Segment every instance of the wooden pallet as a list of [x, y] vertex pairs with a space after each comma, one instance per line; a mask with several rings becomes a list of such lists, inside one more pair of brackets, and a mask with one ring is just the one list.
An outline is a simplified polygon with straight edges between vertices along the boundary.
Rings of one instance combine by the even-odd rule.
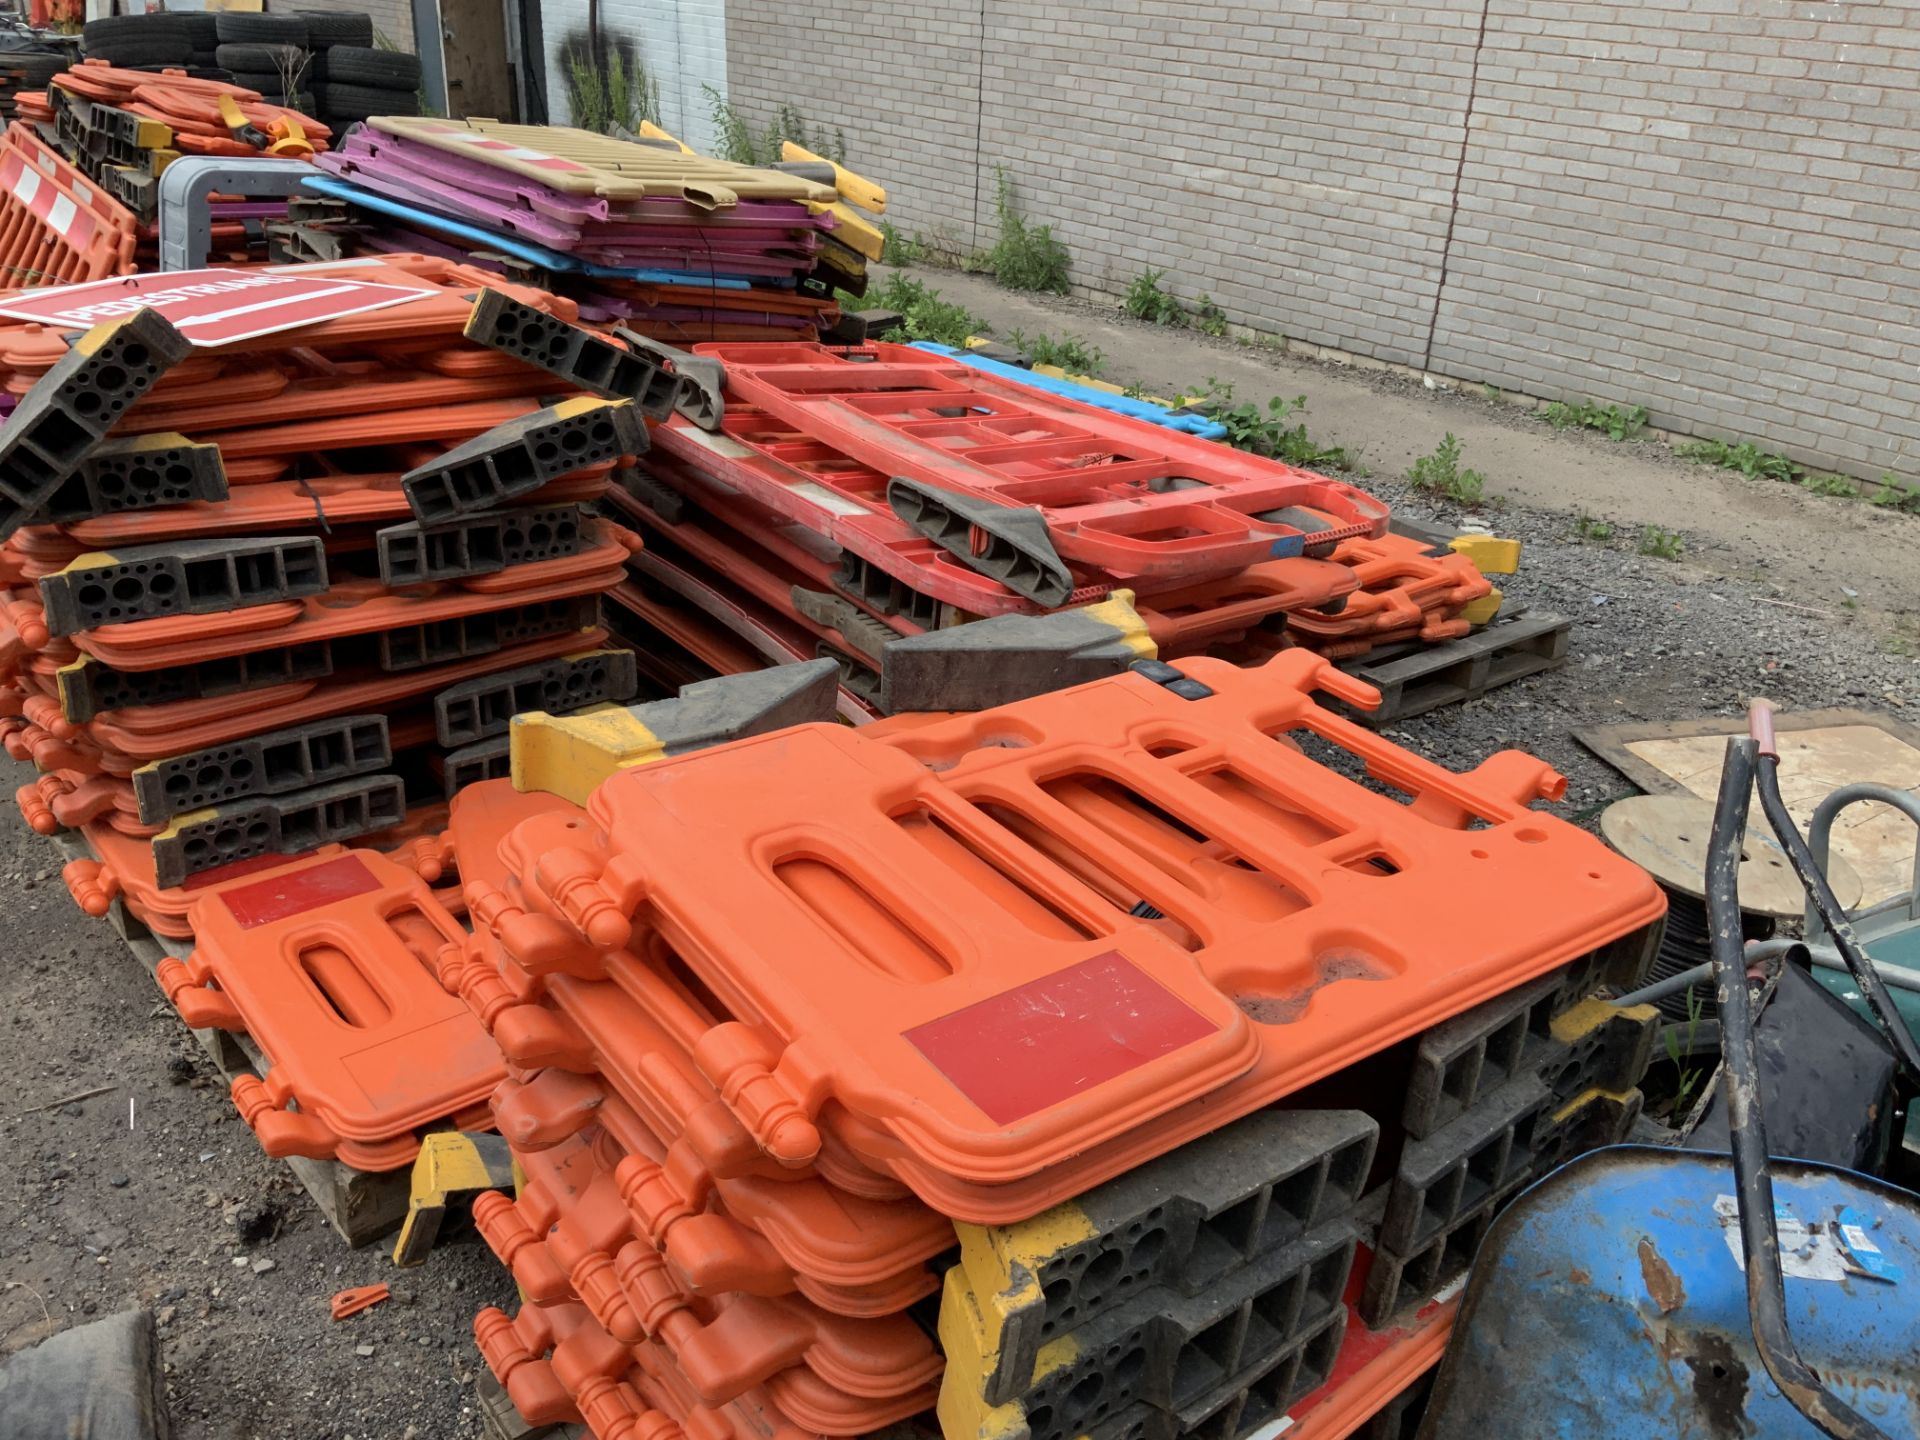
[[[354, 1248], [368, 1245], [397, 1230], [408, 1210], [411, 1167], [389, 1172], [364, 1172], [337, 1161], [290, 1157], [285, 1162], [335, 1230]], [[156, 934], [116, 897], [104, 918], [151, 977], [165, 957], [184, 959], [192, 952], [192, 942]], [[264, 1076], [269, 1062], [250, 1037], [215, 1029], [190, 1029], [227, 1083], [241, 1075]], [[78, 833], [64, 830], [53, 838], [67, 859], [93, 858]]]
[[1381, 690], [1379, 709], [1364, 712], [1330, 700], [1342, 713], [1373, 728], [1474, 697], [1521, 678], [1561, 667], [1567, 660], [1572, 620], [1552, 613], [1530, 613], [1497, 621], [1480, 631], [1440, 645], [1396, 645], [1343, 664], [1341, 668]]
[[490, 1371], [482, 1370], [476, 1382], [475, 1404], [481, 1420], [482, 1432], [486, 1440], [592, 1440], [592, 1434], [585, 1425], [563, 1424], [531, 1425], [521, 1417], [509, 1396]]

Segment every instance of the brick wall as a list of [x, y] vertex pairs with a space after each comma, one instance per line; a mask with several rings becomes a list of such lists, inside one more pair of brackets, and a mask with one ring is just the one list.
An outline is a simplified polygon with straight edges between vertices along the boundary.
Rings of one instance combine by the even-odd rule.
[[[724, 93], [727, 87], [726, 0], [602, 0], [599, 9], [603, 44], [630, 43], [641, 57], [659, 90], [661, 125], [695, 148], [709, 146], [714, 135], [703, 85]], [[555, 124], [569, 123], [567, 88], [560, 52], [569, 35], [586, 33], [588, 0], [540, 0], [543, 36], [547, 49], [547, 88], [550, 117]]]
[[1818, 465], [1920, 477], [1920, 275], [1907, 262], [1919, 219], [1920, 32], [1910, 8], [1733, 0], [1442, 0], [1386, 6], [1361, 0], [1232, 5], [1204, 0], [1116, 0], [1094, 8], [1021, 0], [730, 0], [724, 15], [731, 100], [756, 123], [782, 100], [845, 128], [851, 161], [890, 186], [895, 224], [970, 248], [992, 243], [995, 166], [1006, 166], [1030, 220], [1051, 223], [1073, 252], [1077, 286], [1117, 296], [1143, 268], [1163, 269], [1185, 299], [1209, 292], [1236, 324], [1537, 395], [1645, 404], [1670, 429], [1754, 439]]

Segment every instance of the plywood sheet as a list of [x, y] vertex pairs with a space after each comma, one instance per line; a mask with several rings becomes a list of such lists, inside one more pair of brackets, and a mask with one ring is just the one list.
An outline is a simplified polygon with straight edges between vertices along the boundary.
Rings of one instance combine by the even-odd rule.
[[[1804, 831], [1819, 800], [1844, 785], [1868, 781], [1920, 794], [1920, 731], [1894, 717], [1859, 711], [1781, 712], [1776, 716], [1782, 796]], [[1647, 790], [1656, 793], [1687, 793], [1710, 799], [1716, 794], [1727, 735], [1746, 733], [1744, 720], [1714, 720], [1603, 727], [1576, 737]], [[1909, 891], [1913, 883], [1917, 832], [1911, 820], [1887, 806], [1865, 802], [1843, 811], [1834, 830], [1834, 850], [1847, 860], [1860, 878], [1865, 906]]]

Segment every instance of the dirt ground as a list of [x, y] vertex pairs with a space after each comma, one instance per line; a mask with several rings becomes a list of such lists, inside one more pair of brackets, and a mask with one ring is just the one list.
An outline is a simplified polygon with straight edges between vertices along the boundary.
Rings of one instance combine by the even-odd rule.
[[[476, 1241], [441, 1248], [422, 1271], [394, 1272], [381, 1248], [348, 1252], [280, 1164], [264, 1159], [193, 1040], [105, 924], [83, 918], [63, 893], [54, 844], [0, 818], [0, 892], [6, 895], [0, 1006], [16, 1078], [0, 1108], [0, 1139], [10, 1159], [0, 1189], [0, 1354], [94, 1315], [143, 1304], [158, 1314], [179, 1440], [447, 1440], [474, 1436], [472, 1313], [511, 1300], [510, 1281]], [[1559, 434], [1505, 406], [1330, 367], [1287, 362], [1228, 343], [1115, 321], [1069, 303], [1037, 304], [963, 275], [926, 277], [998, 327], [1081, 334], [1106, 351], [1109, 375], [1155, 388], [1194, 387], [1214, 375], [1247, 399], [1306, 394], [1316, 436], [1354, 448], [1373, 474], [1363, 483], [1414, 517], [1463, 519], [1413, 494], [1396, 478], [1450, 429], [1503, 504], [1470, 517], [1527, 541], [1522, 573], [1503, 584], [1513, 602], [1574, 617], [1573, 657], [1567, 668], [1397, 726], [1395, 737], [1458, 768], [1508, 745], [1531, 749], [1569, 773], [1567, 814], [1586, 823], [1629, 785], [1570, 739], [1574, 728], [1610, 721], [1736, 714], [1755, 693], [1798, 707], [1849, 705], [1909, 712], [1920, 700], [1914, 597], [1920, 593], [1920, 520], [1680, 463], [1657, 446]], [[396, 1301], [336, 1325], [326, 1314], [332, 1292], [383, 1278], [395, 1283]], [[1681, 533], [1687, 548], [1678, 562], [1635, 555], [1633, 542], [1645, 523]], [[1599, 545], [1577, 539], [1571, 518], [1581, 512], [1613, 522], [1616, 539]], [[48, 1103], [106, 1084], [110, 1093], [61, 1106]], [[8, 785], [26, 781], [24, 767], [2, 765]]]

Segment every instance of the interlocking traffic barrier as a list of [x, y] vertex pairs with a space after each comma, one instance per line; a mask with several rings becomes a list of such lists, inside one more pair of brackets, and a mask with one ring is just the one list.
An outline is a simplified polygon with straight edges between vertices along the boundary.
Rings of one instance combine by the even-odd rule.
[[215, 696], [113, 710], [86, 721], [86, 733], [101, 746], [143, 763], [315, 720], [393, 706], [498, 670], [520, 668], [605, 643], [605, 631], [596, 628], [571, 629], [543, 638], [487, 650], [468, 658], [399, 673], [361, 672], [328, 673], [325, 685], [311, 678], [249, 693], [245, 704], [238, 706], [227, 691]]
[[595, 1114], [604, 1134], [598, 1144], [603, 1165], [608, 1161], [637, 1234], [658, 1250], [694, 1293], [750, 1288], [739, 1277], [767, 1273], [784, 1294], [788, 1287], [830, 1313], [860, 1318], [897, 1313], [938, 1289], [938, 1277], [926, 1264], [953, 1248], [951, 1223], [909, 1197], [873, 1198], [836, 1188], [827, 1181], [747, 1175], [716, 1177], [702, 1209], [682, 1193], [677, 1154], [627, 1103], [610, 1094]]
[[1042, 1348], [1034, 1371], [1016, 1398], [1001, 1406], [980, 1404], [977, 1377], [964, 1374], [965, 1359], [949, 1341], [939, 1409], [943, 1435], [987, 1440], [1070, 1440], [1079, 1435], [1096, 1435], [1125, 1408], [1140, 1405], [1179, 1416], [1208, 1414], [1308, 1345], [1318, 1341], [1325, 1358], [1298, 1394], [1314, 1388], [1329, 1367], [1348, 1313], [1341, 1300], [1357, 1249], [1356, 1231], [1345, 1218], [1329, 1221], [1286, 1245], [1267, 1251], [1189, 1295], [1170, 1288], [1146, 1288]]
[[644, 423], [630, 402], [577, 397], [495, 427], [403, 476], [402, 485], [414, 514], [422, 523], [439, 523], [479, 511], [487, 511], [534, 492], [554, 480], [589, 465], [617, 463], [619, 459], [644, 453], [648, 443]]
[[[705, 434], [678, 418], [656, 431], [657, 448], [640, 472], [660, 482], [643, 500], [665, 524], [682, 523], [689, 504], [765, 546], [779, 543], [763, 517], [783, 515], [842, 548], [837, 567], [798, 547], [779, 546], [782, 557], [817, 570], [820, 586], [848, 596], [879, 617], [902, 617], [921, 629], [937, 628], [961, 617], [1034, 612], [1040, 607], [950, 554], [885, 510], [888, 477], [747, 407], [734, 407], [723, 420], [720, 434]], [[1176, 588], [1148, 589], [1135, 601], [1164, 653], [1178, 656], [1229, 640], [1245, 629], [1296, 611], [1332, 610], [1361, 583], [1349, 565], [1295, 558], [1258, 563], [1235, 574]], [[1112, 586], [1080, 584], [1069, 598], [1080, 605], [1100, 599]], [[668, 495], [681, 505], [677, 514], [661, 508]]]
[[891, 1400], [920, 1389], [939, 1374], [940, 1362], [927, 1336], [902, 1312], [853, 1317], [834, 1314], [793, 1293], [791, 1278], [763, 1272], [760, 1285], [735, 1284], [700, 1295], [688, 1288], [649, 1242], [636, 1237], [611, 1169], [602, 1165], [591, 1143], [574, 1138], [549, 1147], [514, 1152], [524, 1178], [514, 1199], [496, 1192], [476, 1199], [473, 1218], [484, 1240], [513, 1274], [525, 1300], [538, 1305], [583, 1304], [604, 1329], [624, 1346], [652, 1338], [672, 1353], [696, 1394], [708, 1404], [724, 1403], [792, 1367], [804, 1366], [819, 1384], [843, 1391], [849, 1407], [861, 1400]]
[[149, 309], [99, 326], [76, 339], [15, 406], [0, 433], [0, 540], [11, 535], [40, 511], [103, 439], [124, 412], [190, 351], [188, 343], [164, 318]]
[[708, 680], [685, 687], [673, 698], [561, 717], [529, 709], [511, 720], [511, 773], [515, 789], [553, 793], [581, 806], [602, 781], [619, 770], [797, 724], [831, 720], [837, 667], [824, 660]]
[[178, 815], [247, 797], [300, 791], [388, 768], [393, 757], [386, 715], [368, 713], [321, 720], [151, 762], [132, 771], [131, 781], [142, 822], [161, 825]]
[[110, 195], [104, 193], [26, 124], [14, 121], [0, 137], [0, 283], [9, 288], [90, 281], [133, 272], [138, 223], [134, 215]]
[[1058, 559], [1098, 568], [1114, 578], [1202, 579], [1305, 550], [1328, 551], [1341, 539], [1385, 533], [1387, 507], [1350, 485], [1025, 387], [906, 347], [881, 344], [846, 354], [808, 345], [706, 345], [695, 348], [726, 366], [728, 392], [903, 482], [923, 509], [937, 497], [944, 512], [959, 510], [943, 495], [958, 492], [977, 502], [1039, 514]]
[[399, 777], [383, 774], [350, 778], [289, 794], [243, 798], [177, 816], [152, 840], [157, 881], [163, 888], [181, 885], [190, 876], [269, 854], [299, 854], [326, 843], [353, 839], [400, 824], [407, 810], [404, 784]]
[[[741, 1297], [712, 1303], [717, 1318], [694, 1333], [681, 1348], [655, 1338], [651, 1342], [684, 1377], [694, 1398], [709, 1406], [726, 1402], [709, 1400], [694, 1377], [705, 1372], [709, 1353], [717, 1366], [768, 1372], [763, 1385], [743, 1387], [731, 1400], [761, 1387], [781, 1412], [806, 1431], [823, 1436], [861, 1436], [921, 1413], [932, 1406], [940, 1362], [931, 1345], [915, 1334], [921, 1353], [910, 1356], [906, 1346], [863, 1336], [853, 1344], [840, 1344], [793, 1318], [794, 1302]], [[524, 1305], [509, 1329], [499, 1310], [482, 1311], [475, 1322], [482, 1353], [528, 1420], [554, 1412], [513, 1384], [512, 1371], [521, 1354], [530, 1354], [541, 1329], [575, 1325], [569, 1340], [575, 1344], [591, 1335], [591, 1348], [582, 1345], [567, 1356], [568, 1340], [555, 1345], [552, 1373], [577, 1400], [587, 1380], [616, 1385], [635, 1362], [634, 1349], [611, 1336], [584, 1307]], [[871, 1383], [887, 1393], [863, 1393], [852, 1387]], [[520, 1328], [531, 1312], [538, 1316], [532, 1333]], [[873, 1326], [876, 1322], [841, 1321], [840, 1326]], [[907, 1380], [915, 1383], [902, 1393], [898, 1387]]]
[[[1229, 436], [1226, 425], [1198, 409], [1174, 408], [1170, 402], [1136, 395], [1115, 384], [1079, 374], [1070, 374], [1058, 366], [1031, 364], [1022, 352], [973, 337], [965, 350], [932, 341], [912, 341], [912, 348], [963, 363], [1024, 385], [1210, 440], [1223, 441]], [[846, 337], [836, 343], [859, 345], [902, 328], [903, 317], [883, 310], [852, 317], [867, 322], [871, 332]]]
[[467, 517], [431, 526], [417, 522], [380, 529], [375, 538], [381, 582], [390, 588], [489, 574], [511, 566], [576, 555], [594, 531], [578, 505], [524, 508]]
[[765, 1390], [756, 1390], [720, 1408], [701, 1405], [670, 1356], [651, 1342], [628, 1348], [629, 1367], [621, 1381], [608, 1380], [602, 1365], [615, 1362], [610, 1347], [617, 1346], [580, 1307], [524, 1307], [512, 1320], [492, 1307], [475, 1317], [475, 1342], [524, 1423], [584, 1423], [601, 1440], [680, 1440], [684, 1434], [715, 1440], [807, 1440], [811, 1431], [796, 1425]]
[[265, 702], [259, 692], [290, 684], [312, 685], [335, 676], [340, 684], [371, 671], [397, 674], [494, 654], [543, 639], [578, 637], [595, 624], [598, 606], [592, 593], [397, 625], [384, 630], [147, 670], [113, 668], [89, 656], [59, 665], [53, 677], [63, 717], [78, 723], [115, 711], [117, 725], [140, 725], [144, 717], [125, 712], [150, 710], [176, 702], [248, 692]]
[[433, 702], [437, 740], [443, 747], [458, 747], [507, 733], [515, 715], [533, 711], [552, 712], [576, 710], [590, 705], [630, 700], [638, 687], [637, 671], [632, 651], [594, 650], [516, 669], [500, 671], [449, 687], [435, 694]]
[[[520, 880], [516, 899], [472, 910], [532, 979], [603, 972], [611, 947], [663, 944], [756, 1024], [717, 1023], [691, 1046], [743, 1124], [793, 1164], [818, 1151], [819, 1124], [948, 1215], [985, 1224], [1021, 1218], [1581, 955], [1617, 980], [1638, 973], [1663, 902], [1652, 882], [1583, 833], [1527, 805], [1563, 793], [1564, 781], [1540, 761], [1508, 751], [1463, 777], [1441, 769], [1320, 708], [1316, 689], [1365, 705], [1367, 692], [1319, 657], [1290, 651], [1254, 673], [1212, 660], [1186, 661], [1184, 679], [1130, 674], [970, 716], [853, 732], [811, 725], [614, 774], [588, 805], [606, 842], [530, 822], [506, 842]], [[1407, 800], [1373, 792], [1275, 739], [1295, 732], [1335, 746]], [[1492, 944], [1474, 917], [1497, 905], [1509, 921]], [[778, 859], [748, 860], [775, 833]], [[1165, 739], [1134, 739], [1151, 718]]]
[[461, 121], [379, 116], [370, 123], [375, 131], [418, 141], [447, 154], [469, 158], [568, 193], [624, 202], [659, 197], [706, 207], [730, 205], [738, 199], [794, 199], [832, 202], [837, 191], [800, 177], [622, 141], [589, 131], [562, 127], [514, 125], [484, 118]]
[[486, 1190], [511, 1188], [514, 1183], [513, 1159], [505, 1141], [496, 1134], [460, 1132], [436, 1132], [423, 1136], [411, 1173], [408, 1209], [395, 1242], [391, 1257], [396, 1267], [411, 1268], [424, 1264], [455, 1200], [463, 1198], [469, 1201]]
[[[235, 610], [189, 616], [174, 615], [94, 627], [79, 632], [75, 639], [89, 657], [121, 671], [149, 671], [361, 636], [400, 637], [424, 627], [454, 629], [460, 621], [498, 611], [513, 611], [497, 620], [502, 631], [526, 626], [539, 606], [552, 606], [556, 613], [573, 613], [569, 600], [597, 594], [618, 581], [631, 548], [631, 536], [598, 521], [595, 545], [572, 556], [525, 564], [514, 569], [435, 586], [389, 591], [375, 580], [349, 579], [317, 594]], [[416, 659], [418, 646], [396, 640], [382, 653], [381, 668], [398, 669], [430, 662], [440, 647], [432, 644]]]
[[418, 1150], [416, 1129], [452, 1117], [460, 1129], [503, 1076], [497, 1050], [470, 1012], [436, 984], [430, 967], [440, 948], [465, 932], [438, 904], [420, 877], [373, 851], [354, 850], [218, 887], [195, 902], [189, 916], [197, 947], [188, 961], [164, 960], [155, 975], [187, 1024], [245, 1030], [273, 1060], [264, 1077], [241, 1076], [232, 1083], [233, 1100], [270, 1155], [338, 1158], [360, 1170], [379, 1171], [410, 1164]]
[[1455, 619], [1460, 609], [1488, 595], [1492, 587], [1467, 555], [1433, 548], [1414, 538], [1391, 534], [1378, 537], [1344, 541], [1331, 558], [1352, 568], [1359, 586], [1336, 612], [1309, 609], [1289, 616], [1289, 631], [1297, 642], [1320, 649], [1351, 642], [1379, 643], [1400, 633], [1431, 640], [1465, 633], [1464, 623]]
[[60, 635], [165, 616], [208, 615], [321, 594], [328, 586], [327, 558], [321, 540], [309, 537], [261, 537], [245, 540], [189, 540], [81, 556], [57, 573], [39, 578], [38, 586], [50, 634]]
[[102, 441], [29, 522], [35, 525], [60, 525], [118, 513], [225, 500], [230, 492], [218, 445], [195, 443], [178, 434], [162, 431], [126, 439]]
[[[335, 468], [332, 474], [290, 480], [270, 479], [237, 486], [225, 497], [206, 497], [215, 503], [194, 503], [161, 510], [104, 515], [63, 525], [64, 531], [85, 548], [109, 548], [118, 544], [146, 543], [187, 528], [207, 538], [289, 530], [326, 521], [329, 527], [411, 521], [412, 511], [398, 485], [400, 470], [365, 472]], [[590, 467], [557, 481], [526, 499], [543, 505], [591, 501], [605, 493], [613, 470], [609, 467]]]
[[681, 381], [645, 354], [617, 346], [600, 335], [579, 328], [497, 290], [484, 290], [476, 299], [464, 332], [468, 338], [544, 370], [608, 400], [630, 402], [647, 420], [662, 421], [672, 412], [681, 390]]
[[[669, 586], [680, 576], [658, 569], [663, 560], [677, 559], [739, 602], [743, 591], [819, 639], [823, 652], [843, 661], [843, 685], [884, 713], [921, 709], [965, 710], [1003, 702], [1067, 681], [1042, 681], [1050, 663], [1020, 671], [1027, 679], [1016, 684], [1012, 670], [967, 671], [993, 689], [967, 688], [962, 672], [926, 674], [894, 694], [881, 685], [882, 655], [897, 653], [903, 668], [920, 662], [906, 656], [923, 648], [984, 660], [983, 647], [1002, 617], [955, 626], [957, 613], [846, 550], [838, 556], [797, 542], [774, 513], [692, 479], [679, 463], [655, 454], [607, 502], [645, 530], [651, 555], [642, 564]], [[1288, 611], [1332, 604], [1357, 586], [1355, 576], [1335, 562], [1296, 557], [1250, 567], [1238, 575], [1132, 601], [1148, 650], [1177, 656], [1235, 644], [1251, 629], [1268, 627], [1277, 645]], [[1068, 631], [1044, 625], [1033, 631], [1044, 646], [1068, 641]], [[1025, 628], [1032, 621], [1015, 615], [1004, 620], [1008, 630]], [[682, 585], [683, 596], [701, 606], [701, 590]], [[1083, 609], [1081, 615], [1104, 615], [1103, 602]], [[671, 477], [672, 489], [654, 477]]]
[[962, 1258], [947, 1276], [939, 1330], [950, 1365], [946, 1386], [975, 1411], [1013, 1401], [1046, 1369], [1041, 1356], [1111, 1308], [1131, 1305], [1144, 1294], [1191, 1297], [1273, 1250], [1282, 1249], [1353, 1208], [1367, 1179], [1379, 1130], [1373, 1119], [1357, 1111], [1264, 1111], [1244, 1117], [1029, 1220], [1006, 1226], [957, 1225]]

